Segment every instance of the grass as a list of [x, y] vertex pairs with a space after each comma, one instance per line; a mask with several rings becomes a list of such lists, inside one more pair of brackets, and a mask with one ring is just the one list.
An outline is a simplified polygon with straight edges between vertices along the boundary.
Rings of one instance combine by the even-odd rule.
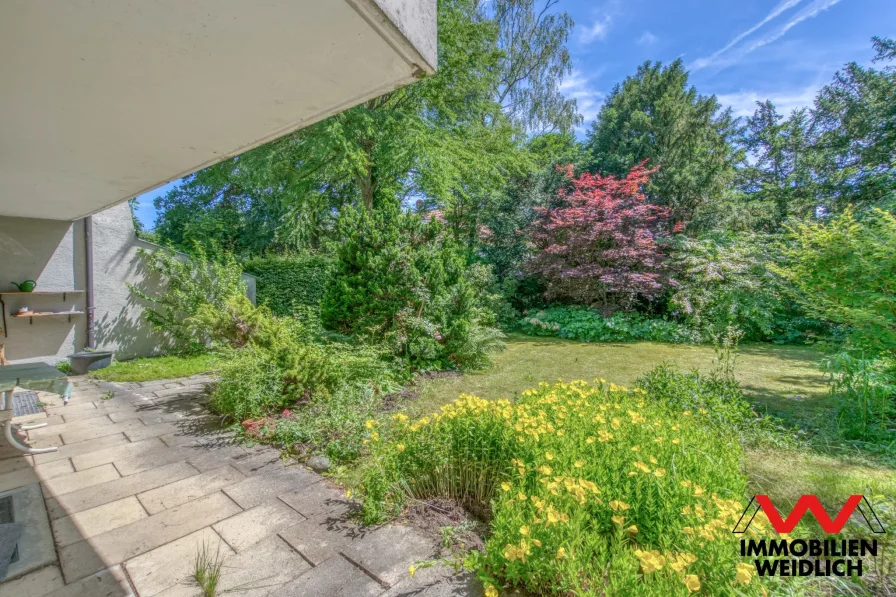
[[202, 590], [203, 597], [215, 597], [220, 580], [222, 568], [223, 568], [225, 557], [220, 550], [220, 543], [214, 553], [208, 543], [204, 543], [197, 552], [194, 562], [193, 576], [196, 581]]
[[185, 377], [215, 371], [218, 365], [218, 357], [213, 354], [203, 354], [194, 356], [166, 356], [137, 359], [115, 363], [109, 367], [91, 372], [91, 377], [109, 382], [138, 382]]
[[[420, 399], [407, 406], [407, 413], [415, 415], [425, 415], [456, 399], [460, 393], [468, 393], [488, 399], [510, 398], [542, 381], [552, 383], [560, 379], [566, 380], [604, 378], [617, 384], [630, 385], [641, 375], [666, 361], [685, 369], [712, 370], [715, 354], [712, 347], [647, 342], [618, 344], [585, 343], [557, 338], [513, 335], [507, 339], [507, 350], [493, 355], [493, 366], [486, 371], [455, 377], [430, 380], [422, 385]], [[737, 360], [736, 375], [749, 398], [760, 412], [768, 412], [787, 419], [806, 420], [830, 414], [833, 408], [825, 380], [817, 365], [823, 353], [816, 348], [758, 344], [742, 346]]]

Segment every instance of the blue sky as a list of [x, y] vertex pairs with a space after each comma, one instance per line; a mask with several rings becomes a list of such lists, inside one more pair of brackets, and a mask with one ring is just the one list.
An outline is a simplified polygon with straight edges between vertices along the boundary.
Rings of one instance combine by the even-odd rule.
[[[659, 60], [667, 63], [681, 57], [691, 72], [691, 81], [702, 94], [715, 94], [723, 105], [731, 105], [736, 116], [751, 114], [756, 100], [772, 99], [782, 112], [811, 104], [815, 94], [843, 64], [853, 61], [868, 65], [872, 57], [870, 39], [873, 35], [896, 37], [896, 0], [661, 0], [560, 0], [557, 8], [568, 11], [577, 23], [569, 44], [575, 71], [563, 83], [563, 93], [576, 98], [587, 127], [612, 87], [632, 73], [646, 60]], [[148, 228], [154, 224], [155, 212], [151, 201], [177, 184], [171, 183], [139, 197], [138, 217]]]

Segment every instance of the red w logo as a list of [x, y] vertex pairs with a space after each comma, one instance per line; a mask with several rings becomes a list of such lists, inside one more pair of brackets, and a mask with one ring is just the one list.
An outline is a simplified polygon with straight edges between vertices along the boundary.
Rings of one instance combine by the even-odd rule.
[[[874, 533], [884, 533], [883, 527], [866, 499], [861, 495], [854, 495], [850, 496], [836, 517], [832, 520], [816, 495], [805, 495], [801, 496], [788, 516], [783, 519], [774, 505], [768, 495], [756, 495], [747, 507], [733, 532], [738, 533], [744, 533], [760, 508], [764, 511], [772, 526], [778, 533], [791, 533], [807, 511], [811, 511], [824, 532], [831, 534], [840, 533], [857, 508]], [[868, 511], [880, 530], [876, 529], [862, 508], [862, 501], [867, 505]], [[746, 516], [752, 509], [753, 513], [746, 522], [741, 531], [739, 529]]]

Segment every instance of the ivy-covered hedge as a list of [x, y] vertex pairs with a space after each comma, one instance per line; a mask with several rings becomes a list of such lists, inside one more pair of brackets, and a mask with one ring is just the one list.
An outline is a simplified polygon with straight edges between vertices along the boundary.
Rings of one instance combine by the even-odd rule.
[[265, 304], [277, 315], [293, 315], [297, 307], [308, 306], [316, 307], [320, 304], [331, 274], [333, 265], [332, 258], [314, 254], [284, 257], [279, 256], [252, 259], [244, 264], [244, 271], [256, 277], [256, 296], [259, 305]]

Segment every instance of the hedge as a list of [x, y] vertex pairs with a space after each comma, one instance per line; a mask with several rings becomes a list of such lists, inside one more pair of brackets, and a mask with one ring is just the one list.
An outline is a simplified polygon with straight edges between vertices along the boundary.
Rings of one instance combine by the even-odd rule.
[[255, 258], [244, 264], [244, 271], [256, 277], [256, 293], [258, 305], [265, 304], [277, 315], [292, 315], [296, 307], [307, 306], [319, 307], [332, 271], [332, 260], [326, 256], [312, 255]]

